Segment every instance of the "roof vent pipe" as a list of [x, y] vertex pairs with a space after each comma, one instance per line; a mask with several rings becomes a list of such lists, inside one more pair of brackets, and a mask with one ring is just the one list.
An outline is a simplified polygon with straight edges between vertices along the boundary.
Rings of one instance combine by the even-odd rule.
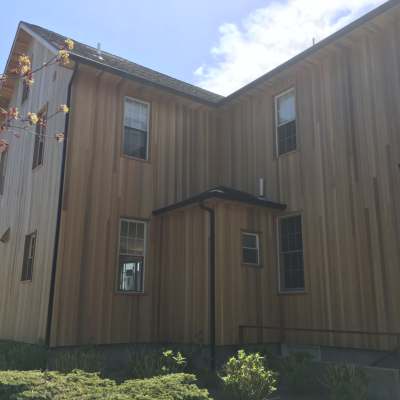
[[265, 196], [264, 189], [265, 187], [264, 178], [259, 178], [259, 197], [263, 197]]
[[97, 54], [100, 59], [103, 59], [102, 55], [101, 44], [99, 41], [97, 44]]

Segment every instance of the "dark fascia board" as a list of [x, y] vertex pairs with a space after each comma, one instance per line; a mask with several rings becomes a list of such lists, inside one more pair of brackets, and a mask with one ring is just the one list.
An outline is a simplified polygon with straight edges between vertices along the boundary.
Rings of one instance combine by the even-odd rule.
[[161, 84], [156, 83], [121, 70], [117, 68], [104, 64], [75, 53], [71, 53], [70, 56], [71, 59], [80, 63], [81, 64], [85, 64], [121, 77], [122, 78], [142, 83], [149, 86], [168, 92], [172, 94], [180, 97], [184, 97], [195, 102], [211, 107], [215, 107], [219, 102], [212, 102], [187, 93], [182, 92]]
[[184, 200], [162, 208], [157, 209], [153, 211], [153, 215], [157, 216], [168, 212], [202, 202], [211, 199], [228, 200], [256, 206], [270, 208], [280, 210], [286, 209], [286, 204], [279, 203], [264, 199], [255, 197], [253, 198], [244, 199], [232, 193], [227, 193], [217, 188], [217, 189], [204, 192]]

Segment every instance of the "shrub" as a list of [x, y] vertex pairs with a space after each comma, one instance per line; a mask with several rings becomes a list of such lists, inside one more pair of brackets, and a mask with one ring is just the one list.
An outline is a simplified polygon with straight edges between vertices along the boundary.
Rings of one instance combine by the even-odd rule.
[[276, 374], [270, 370], [267, 370], [264, 365], [264, 359], [259, 353], [246, 354], [244, 350], [239, 350], [236, 357], [231, 357], [223, 368], [222, 383], [225, 391], [231, 399], [246, 400], [244, 399], [261, 400], [273, 393], [276, 389]]
[[134, 378], [147, 378], [172, 373], [183, 372], [186, 366], [186, 360], [180, 352], [175, 353], [171, 350], [167, 350], [161, 353], [155, 350], [151, 351], [146, 350], [138, 351], [137, 350], [131, 352], [129, 364], [129, 369]]
[[0, 370], [22, 370], [45, 369], [46, 367], [48, 352], [45, 346], [12, 342], [0, 342]]
[[280, 370], [283, 382], [292, 393], [298, 394], [311, 392], [315, 390], [317, 384], [313, 370], [313, 357], [310, 353], [304, 352], [296, 352], [283, 359], [281, 362], [281, 368]]
[[194, 376], [183, 374], [167, 375], [150, 379], [126, 381], [120, 385], [111, 380], [100, 378], [98, 374], [76, 370], [68, 374], [64, 374], [57, 372], [30, 371], [26, 372], [12, 371], [0, 372], [0, 400], [51, 400], [98, 400], [102, 399], [115, 400], [150, 400], [154, 399], [167, 400], [209, 400], [208, 391], [197, 388]]
[[329, 389], [331, 400], [363, 400], [367, 399], [368, 394], [368, 380], [365, 372], [361, 369], [351, 365], [341, 365], [339, 366], [329, 366], [323, 380], [323, 384]]
[[50, 363], [51, 369], [63, 372], [70, 372], [76, 369], [82, 370], [88, 372], [95, 372], [102, 371], [104, 364], [104, 355], [100, 350], [94, 347], [88, 347], [79, 349], [58, 351], [53, 354]]

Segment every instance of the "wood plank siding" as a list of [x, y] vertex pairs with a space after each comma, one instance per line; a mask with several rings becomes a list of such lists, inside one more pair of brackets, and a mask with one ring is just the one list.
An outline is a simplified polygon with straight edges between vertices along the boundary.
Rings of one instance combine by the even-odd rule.
[[[0, 338], [30, 342], [44, 341], [46, 329], [51, 271], [58, 201], [62, 147], [53, 137], [56, 133], [64, 131], [65, 117], [60, 114], [48, 121], [44, 147], [43, 164], [32, 170], [32, 164], [34, 148], [34, 136], [20, 131], [20, 138], [6, 136], [9, 143], [4, 191], [0, 199], [0, 237], [10, 227], [9, 242], [0, 243]], [[47, 106], [48, 114], [56, 113], [57, 105], [66, 103], [67, 89], [72, 72], [71, 70], [53, 65], [35, 74], [35, 82], [26, 101], [21, 105], [22, 88], [21, 82], [16, 86], [10, 106], [18, 107], [24, 116], [29, 111], [38, 112]], [[15, 51], [19, 54], [23, 52], [33, 56], [33, 68], [37, 68], [53, 56], [48, 50], [37, 41], [29, 40], [27, 34], [22, 34]], [[35, 256], [32, 281], [21, 282], [25, 236], [37, 231]]]
[[[287, 212], [300, 212], [303, 217], [303, 229], [306, 287], [306, 294], [277, 295], [275, 251], [272, 251], [269, 277], [275, 297], [266, 299], [269, 294], [262, 291], [258, 298], [261, 307], [275, 310], [279, 305], [284, 327], [395, 332], [400, 332], [399, 295], [398, 284], [400, 280], [400, 170], [400, 98], [400, 53], [397, 45], [400, 32], [399, 12], [395, 10], [391, 14], [359, 29], [309, 58], [277, 75], [256, 92], [241, 96], [221, 110], [217, 170], [222, 172], [219, 183], [256, 193], [258, 176], [265, 178], [266, 192], [272, 199], [288, 205]], [[275, 152], [274, 111], [274, 97], [292, 86], [296, 92], [298, 151], [277, 157]], [[288, 333], [287, 340], [323, 344], [350, 346], [394, 347], [396, 341], [359, 335], [317, 335], [296, 332]], [[255, 292], [257, 279], [243, 296], [240, 302], [243, 307]], [[240, 318], [240, 307], [234, 307], [236, 325], [246, 323], [247, 318]], [[220, 342], [235, 343], [236, 339], [229, 329]], [[227, 268], [230, 263], [219, 262], [220, 269]], [[229, 218], [231, 227], [237, 217], [232, 214]], [[259, 323], [255, 315], [251, 324]]]
[[[400, 8], [398, 4], [319, 47], [217, 104], [209, 104], [136, 80], [87, 64], [79, 64], [73, 79], [56, 275], [50, 346], [123, 343], [209, 343], [209, 250], [210, 230], [208, 214], [196, 204], [155, 216], [153, 210], [176, 203], [219, 184], [258, 195], [259, 177], [264, 179], [266, 196], [272, 201], [288, 205], [285, 212], [217, 198], [205, 202], [216, 211], [216, 345], [238, 345], [240, 325], [271, 326], [278, 329], [244, 329], [242, 337], [246, 342], [277, 342], [385, 349], [393, 349], [396, 338], [359, 334], [296, 332], [284, 329], [293, 328], [378, 332], [400, 332], [400, 242], [400, 48]], [[43, 338], [46, 317], [60, 173], [61, 147], [46, 142], [45, 164], [40, 171], [31, 171], [32, 140], [12, 140], [5, 194], [1, 200], [0, 235], [11, 226], [11, 238], [8, 244], [0, 244], [0, 322], [0, 337], [28, 341]], [[120, 218], [148, 222], [143, 293], [117, 293]], [[301, 293], [279, 293], [278, 217], [301, 214], [304, 251], [305, 292]], [[138, 160], [122, 155], [124, 98], [128, 96], [150, 105], [149, 160]], [[276, 156], [275, 97], [292, 87], [296, 95], [297, 150]], [[34, 85], [40, 93], [30, 108], [38, 109], [47, 101], [50, 108], [64, 100], [71, 71], [62, 69], [53, 84], [47, 71]], [[37, 228], [38, 252], [32, 284], [20, 284], [24, 236]], [[261, 267], [242, 265], [241, 231], [258, 232], [261, 246]], [[45, 58], [45, 51], [38, 46], [33, 53], [39, 63]], [[60, 117], [49, 130], [63, 129], [64, 119]]]
[[[213, 147], [211, 141], [215, 137], [216, 121], [216, 110], [122, 79], [107, 73], [99, 73], [88, 67], [81, 66], [75, 77], [72, 92], [72, 107], [70, 123], [70, 136], [63, 204], [52, 339], [52, 345], [65, 345], [81, 343], [146, 342], [152, 340], [153, 322], [156, 318], [154, 311], [157, 301], [154, 291], [164, 262], [159, 260], [158, 238], [162, 233], [157, 230], [157, 224], [151, 221], [148, 255], [145, 268], [145, 294], [123, 295], [115, 293], [117, 268], [118, 230], [120, 217], [150, 220], [154, 209], [183, 199], [210, 186], [213, 182], [212, 171], [208, 164]], [[148, 161], [135, 160], [122, 155], [123, 102], [125, 95], [150, 103], [150, 155]], [[171, 231], [172, 237], [163, 239], [171, 248], [162, 251], [170, 258], [178, 232]], [[172, 286], [174, 277], [181, 283], [181, 276], [178, 272], [170, 277]], [[177, 285], [174, 285], [174, 295], [178, 295]], [[182, 257], [175, 246], [176, 257]], [[175, 330], [179, 325], [174, 321]], [[165, 333], [168, 338], [173, 334]], [[179, 262], [173, 266], [179, 268]]]

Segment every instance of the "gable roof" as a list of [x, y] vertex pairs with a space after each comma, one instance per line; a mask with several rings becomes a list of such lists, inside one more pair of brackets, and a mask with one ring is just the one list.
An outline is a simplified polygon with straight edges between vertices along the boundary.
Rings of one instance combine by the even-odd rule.
[[234, 201], [251, 205], [283, 210], [286, 208], [286, 205], [278, 202], [272, 201], [264, 197], [259, 197], [247, 192], [246, 192], [229, 187], [221, 186], [214, 186], [208, 190], [181, 201], [162, 208], [157, 209], [153, 211], [153, 215], [159, 215], [177, 209], [192, 205], [210, 199], [218, 199]]
[[[212, 106], [221, 106], [274, 77], [286, 69], [317, 52], [321, 49], [343, 37], [357, 28], [370, 21], [376, 17], [397, 6], [400, 6], [400, 0], [389, 0], [353, 22], [287, 61], [231, 94], [225, 97], [219, 95], [140, 65], [104, 51], [100, 52], [102, 57], [100, 59], [96, 48], [75, 41], [75, 49], [71, 54], [71, 58], [82, 63], [90, 64], [97, 68], [102, 69], [121, 76], [128, 79], [133, 79], [171, 92], [178, 95], [186, 97], [198, 102]], [[56, 51], [62, 46], [66, 37], [36, 25], [30, 24], [26, 22], [21, 22], [20, 26], [28, 32], [32, 32]]]
[[[71, 58], [83, 63], [94, 64], [98, 67], [109, 70], [111, 72], [118, 72], [128, 78], [133, 78], [155, 86], [175, 92], [177, 94], [193, 98], [194, 100], [212, 104], [218, 103], [223, 97], [219, 95], [169, 76], [112, 54], [102, 50], [100, 58], [96, 48], [95, 48], [74, 40], [74, 49], [71, 53]], [[21, 22], [22, 27], [26, 27], [32, 31], [57, 49], [62, 47], [67, 37], [51, 31], [39, 26], [25, 22]]]

